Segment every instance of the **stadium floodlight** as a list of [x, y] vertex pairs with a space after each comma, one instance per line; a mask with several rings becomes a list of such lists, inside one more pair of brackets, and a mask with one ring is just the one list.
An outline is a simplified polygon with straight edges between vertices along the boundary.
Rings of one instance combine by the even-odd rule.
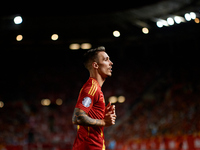
[[196, 19], [196, 13], [192, 12], [190, 12], [190, 15], [191, 19], [194, 19], [192, 20]]
[[162, 28], [163, 26], [162, 21], [157, 21], [156, 23], [157, 27]]
[[76, 50], [80, 49], [80, 44], [76, 43], [72, 43], [72, 45], [71, 43], [69, 47], [70, 49], [71, 50]]
[[125, 97], [123, 96], [119, 96], [118, 99], [119, 104], [120, 103], [124, 103], [125, 101]]
[[16, 38], [17, 41], [22, 41], [23, 37], [22, 35], [17, 35]]
[[63, 104], [63, 100], [61, 98], [57, 98], [59, 99], [56, 99], [56, 104], [58, 105], [62, 105]]
[[177, 16], [176, 17], [175, 15], [174, 20], [177, 24], [180, 24], [182, 22], [181, 17]]
[[51, 103], [50, 99], [42, 99], [41, 102], [42, 105], [45, 106], [49, 106]]
[[120, 36], [120, 32], [116, 30], [114, 31], [113, 32], [113, 36], [115, 37], [119, 37]]
[[51, 39], [55, 41], [56, 40], [59, 38], [58, 34], [53, 34], [51, 37]]
[[21, 24], [23, 20], [21, 16], [16, 16], [14, 19], [14, 23], [17, 24]]
[[195, 18], [194, 22], [195, 20], [195, 23], [200, 23], [200, 20], [197, 18]]
[[168, 22], [166, 20], [160, 19], [156, 22], [156, 23], [159, 28], [160, 28], [164, 26], [169, 26]]
[[82, 43], [80, 47], [82, 48], [80, 49], [89, 49], [93, 46], [89, 43]]
[[4, 106], [4, 102], [2, 101], [0, 101], [0, 108], [3, 108]]
[[186, 13], [184, 16], [186, 21], [191, 21], [191, 17], [189, 13]]
[[185, 22], [185, 21], [184, 17], [180, 16], [175, 16], [174, 19], [175, 23], [180, 24], [181, 22]]
[[168, 19], [167, 17], [167, 23], [170, 25], [174, 25], [174, 21], [173, 18], [169, 17]]
[[113, 96], [109, 97], [108, 101], [112, 103], [116, 103], [117, 101], [117, 97], [116, 96]]
[[142, 31], [144, 34], [148, 34], [149, 33], [149, 29], [145, 27], [143, 29], [142, 27]]

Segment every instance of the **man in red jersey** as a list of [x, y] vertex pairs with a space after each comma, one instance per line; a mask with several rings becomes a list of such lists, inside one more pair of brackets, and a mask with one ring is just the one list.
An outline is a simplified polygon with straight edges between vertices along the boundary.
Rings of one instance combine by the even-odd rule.
[[83, 86], [80, 92], [74, 111], [72, 119], [73, 124], [76, 124], [78, 129], [76, 138], [73, 145], [73, 150], [105, 150], [105, 146], [104, 135], [103, 131], [105, 126], [110, 126], [115, 124], [116, 115], [115, 112], [115, 106], [110, 103], [105, 107], [105, 103], [104, 96], [101, 90], [101, 87], [107, 77], [112, 75], [112, 67], [113, 63], [110, 60], [109, 56], [105, 51], [105, 47], [98, 47], [98, 48], [87, 51], [84, 56], [84, 65], [89, 70], [90, 76], [87, 82]]

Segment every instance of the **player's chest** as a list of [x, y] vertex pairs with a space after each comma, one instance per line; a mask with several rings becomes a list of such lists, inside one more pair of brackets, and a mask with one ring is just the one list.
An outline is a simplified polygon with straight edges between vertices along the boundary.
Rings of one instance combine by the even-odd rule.
[[105, 109], [105, 101], [104, 96], [102, 92], [99, 92], [99, 94], [97, 98], [99, 100], [95, 101], [97, 102], [93, 104], [95, 108], [96, 107], [100, 109], [103, 110]]

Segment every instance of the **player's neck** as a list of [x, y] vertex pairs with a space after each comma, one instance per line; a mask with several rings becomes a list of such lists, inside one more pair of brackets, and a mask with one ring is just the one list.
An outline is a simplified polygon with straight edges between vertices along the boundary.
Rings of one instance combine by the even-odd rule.
[[97, 81], [101, 87], [102, 87], [102, 86], [105, 81], [104, 77], [103, 79], [102, 76], [100, 74], [96, 74], [90, 73], [90, 77], [91, 77], [97, 80]]

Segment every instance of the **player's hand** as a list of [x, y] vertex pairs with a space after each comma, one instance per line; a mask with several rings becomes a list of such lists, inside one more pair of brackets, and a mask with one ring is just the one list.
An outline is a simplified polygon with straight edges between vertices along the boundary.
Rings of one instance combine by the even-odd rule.
[[115, 114], [108, 113], [104, 115], [106, 116], [104, 118], [105, 126], [110, 126], [115, 124], [116, 116]]
[[105, 113], [107, 113], [109, 110], [111, 106], [111, 102], [109, 102], [105, 109]]
[[116, 114], [115, 109], [115, 105], [111, 105], [111, 102], [109, 102], [105, 109], [105, 114], [109, 113], [110, 112], [112, 114]]
[[105, 112], [105, 116], [104, 120], [105, 122], [105, 126], [110, 126], [115, 124], [116, 116], [115, 109], [115, 105], [111, 105], [110, 101], [109, 103], [106, 107]]

